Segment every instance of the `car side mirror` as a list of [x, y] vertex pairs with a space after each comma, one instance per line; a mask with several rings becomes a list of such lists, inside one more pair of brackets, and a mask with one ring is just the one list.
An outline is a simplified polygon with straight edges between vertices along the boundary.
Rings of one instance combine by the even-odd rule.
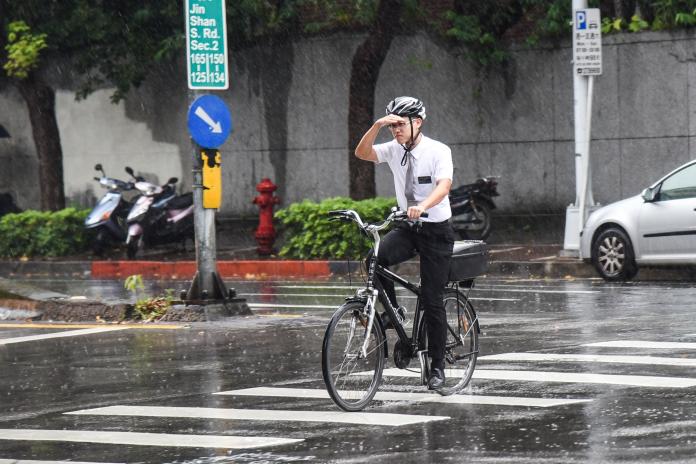
[[647, 188], [645, 189], [644, 189], [641, 195], [645, 202], [653, 202], [655, 201], [657, 197], [658, 189], [656, 188]]

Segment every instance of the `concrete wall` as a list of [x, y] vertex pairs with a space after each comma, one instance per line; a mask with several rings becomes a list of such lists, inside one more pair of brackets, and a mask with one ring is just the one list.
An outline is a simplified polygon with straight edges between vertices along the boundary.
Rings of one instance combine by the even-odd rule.
[[[450, 49], [424, 35], [397, 37], [382, 68], [376, 92], [376, 116], [380, 116], [387, 101], [397, 95], [416, 95], [426, 103], [428, 114], [424, 132], [452, 146], [455, 166], [455, 184], [465, 183], [483, 175], [501, 175], [499, 206], [504, 213], [562, 212], [575, 198], [571, 57], [570, 47], [516, 48], [508, 65], [484, 76], [462, 56], [462, 50]], [[254, 186], [265, 176], [277, 183], [283, 203], [348, 194], [347, 103], [351, 56], [363, 37], [352, 35], [262, 45], [232, 55], [231, 89], [219, 94], [232, 110], [234, 133], [222, 148], [224, 189], [222, 214], [232, 216], [255, 215]], [[696, 82], [696, 39], [691, 32], [612, 35], [604, 38], [604, 74], [596, 80], [593, 109], [592, 142], [594, 197], [603, 204], [634, 194], [674, 167], [694, 157], [691, 140], [696, 134], [696, 92], [690, 90]], [[60, 90], [56, 107], [64, 150], [66, 193], [73, 201], [86, 204], [101, 191], [92, 179], [94, 163], [101, 162], [110, 174], [119, 175], [127, 164], [154, 181], [162, 182], [172, 175], [182, 179], [182, 188], [190, 188], [191, 147], [186, 132], [186, 114], [189, 103], [185, 82], [184, 64], [161, 70], [123, 103], [111, 105], [108, 88], [97, 92], [84, 101], [76, 102], [70, 89]], [[0, 139], [0, 191], [13, 191], [23, 208], [39, 205], [35, 155], [26, 110], [17, 93], [8, 88], [0, 93], [0, 122], [12, 133], [12, 139]], [[393, 195], [391, 175], [385, 166], [377, 166], [378, 194]]]

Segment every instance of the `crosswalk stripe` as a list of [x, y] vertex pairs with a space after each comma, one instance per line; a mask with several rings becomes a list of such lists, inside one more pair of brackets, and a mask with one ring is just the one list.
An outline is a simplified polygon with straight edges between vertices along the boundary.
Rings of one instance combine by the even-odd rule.
[[[314, 294], [292, 293], [240, 293], [239, 297], [258, 296], [271, 296], [276, 298], [281, 297], [311, 297], [315, 298], [322, 297], [328, 297], [335, 298], [339, 297], [342, 299], [346, 295], [332, 294]], [[503, 301], [514, 302], [521, 300], [518, 298], [495, 298], [473, 297], [468, 298], [473, 301]], [[419, 297], [415, 296], [401, 295], [398, 299], [410, 299], [414, 300]], [[339, 303], [338, 303], [332, 307], [338, 307]]]
[[0, 440], [49, 441], [135, 445], [148, 446], [202, 448], [214, 448], [241, 449], [256, 448], [290, 444], [304, 441], [299, 439], [264, 437], [251, 437], [224, 435], [207, 435], [148, 433], [104, 431], [70, 430], [21, 429], [0, 429]]
[[359, 412], [348, 414], [336, 411], [314, 411], [280, 410], [206, 408], [198, 407], [170, 407], [148, 406], [117, 406], [82, 410], [66, 413], [74, 415], [130, 416], [195, 418], [241, 420], [311, 422], [321, 422], [389, 426], [400, 426], [451, 419], [447, 416], [437, 416], [383, 413], [365, 413]]
[[94, 334], [128, 329], [128, 327], [104, 327], [102, 328], [93, 328], [50, 333], [46, 334], [34, 335], [10, 338], [4, 339], [0, 339], [0, 345], [4, 345], [32, 341], [56, 338], [70, 337], [77, 336]]
[[96, 462], [68, 461], [56, 461], [34, 460], [22, 460], [4, 459], [0, 459], [0, 464], [64, 464], [67, 462], [71, 464], [121, 464], [119, 463], [102, 463]]
[[[472, 376], [477, 379], [546, 382], [570, 383], [611, 384], [618, 385], [663, 388], [684, 388], [696, 386], [696, 378], [665, 377], [649, 376], [623, 375], [560, 372], [546, 371], [521, 371], [507, 370], [477, 369]], [[420, 373], [393, 368], [384, 370], [383, 376], [400, 377], [420, 377]], [[463, 374], [456, 369], [449, 374], [454, 377]], [[354, 375], [372, 375], [372, 373], [361, 372]]]
[[[435, 393], [397, 392], [381, 391], [376, 394], [374, 399], [378, 401], [400, 401], [457, 404], [499, 405], [508, 406], [543, 407], [551, 407], [570, 404], [591, 402], [591, 399], [562, 399], [492, 396], [476, 395], [462, 395], [442, 396]], [[216, 395], [303, 398], [329, 399], [328, 393], [322, 389], [312, 389], [269, 387], [258, 387], [246, 389], [218, 392]]]
[[696, 366], [696, 359], [690, 358], [657, 357], [647, 356], [600, 355], [562, 354], [538, 353], [531, 353], [524, 352], [520, 353], [507, 353], [494, 355], [480, 356], [478, 361], [526, 361], [533, 362], [556, 361], [579, 362], [614, 363], [655, 365], [678, 366], [691, 367]]
[[669, 349], [696, 349], [696, 343], [690, 342], [659, 342], [639, 340], [620, 340], [618, 341], [612, 341], [592, 343], [583, 345], [583, 346], [598, 347], [629, 348]]

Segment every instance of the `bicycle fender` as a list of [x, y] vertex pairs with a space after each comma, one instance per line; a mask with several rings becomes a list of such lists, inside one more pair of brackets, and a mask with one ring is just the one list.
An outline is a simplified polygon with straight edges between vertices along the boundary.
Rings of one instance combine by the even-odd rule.
[[479, 334], [481, 333], [479, 321], [476, 311], [473, 305], [470, 304], [469, 307], [470, 307], [474, 317], [476, 325], [477, 333]]

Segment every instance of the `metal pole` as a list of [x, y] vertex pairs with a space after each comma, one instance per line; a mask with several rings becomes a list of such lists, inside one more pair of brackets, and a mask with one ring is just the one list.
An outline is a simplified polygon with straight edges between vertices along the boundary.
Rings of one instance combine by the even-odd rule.
[[[574, 125], [575, 141], [574, 145], [575, 161], [576, 194], [574, 203], [568, 206], [566, 213], [566, 221], [564, 241], [563, 255], [577, 256], [579, 252], [579, 230], [584, 222], [580, 220], [580, 206], [582, 202], [583, 192], [587, 174], [584, 168], [584, 163], [587, 157], [587, 143], [589, 135], [589, 127], [587, 127], [587, 111], [588, 83], [586, 78], [573, 73], [574, 117]], [[575, 10], [587, 9], [587, 0], [572, 0], [572, 16], [575, 21]]]
[[203, 186], [201, 149], [194, 143], [193, 174], [193, 185], [194, 219], [198, 286], [199, 296], [206, 294], [213, 298], [214, 292], [214, 280], [213, 275], [216, 271], [215, 210], [203, 208]]
[[593, 92], [594, 76], [588, 76], [588, 80], [586, 106], [586, 115], [585, 128], [586, 128], [582, 168], [583, 172], [583, 183], [581, 187], [581, 191], [579, 207], [579, 233], [583, 230], [586, 217], [586, 210], [587, 204], [593, 205], [594, 201], [592, 197], [591, 186], [590, 146], [591, 132], [591, 117]]
[[[197, 272], [187, 299], [202, 299], [215, 298], [214, 274], [217, 272], [216, 259], [215, 226], [215, 210], [203, 208], [203, 168], [202, 149], [192, 140], [193, 161], [192, 166], [192, 185], [194, 212], [195, 249], [196, 253]], [[201, 92], [196, 90], [189, 90], [189, 108], [199, 96]]]

